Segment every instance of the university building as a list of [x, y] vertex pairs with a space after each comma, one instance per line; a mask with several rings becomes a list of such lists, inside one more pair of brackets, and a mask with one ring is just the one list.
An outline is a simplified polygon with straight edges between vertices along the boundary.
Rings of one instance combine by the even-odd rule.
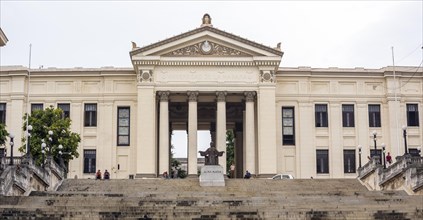
[[[146, 177], [155, 177], [169, 170], [172, 132], [178, 130], [185, 130], [187, 134], [187, 174], [196, 177], [198, 156], [197, 135], [198, 130], [209, 130], [212, 139], [219, 151], [226, 151], [226, 130], [233, 130], [235, 137], [236, 176], [241, 177], [246, 170], [258, 177], [268, 177], [278, 173], [292, 174], [296, 178], [355, 178], [359, 161], [366, 163], [369, 156], [382, 155], [382, 144], [393, 157], [403, 155], [406, 147], [413, 155], [423, 143], [423, 69], [415, 67], [386, 67], [378, 69], [352, 68], [342, 68], [280, 67], [284, 55], [279, 44], [272, 48], [240, 37], [213, 27], [210, 16], [205, 14], [201, 27], [144, 47], [139, 47], [134, 43], [130, 55], [133, 66], [129, 68], [61, 68], [31, 69], [21, 66], [2, 66], [0, 70], [0, 122], [6, 124], [9, 132], [15, 134], [15, 147], [21, 145], [23, 117], [28, 109], [35, 110], [52, 106], [63, 109], [66, 116], [72, 119], [72, 131], [80, 134], [82, 139], [78, 149], [80, 157], [71, 161], [68, 177], [93, 178], [96, 169], [112, 171], [111, 178]], [[225, 153], [218, 163], [226, 168]], [[406, 126], [406, 135], [404, 139], [402, 126]], [[16, 147], [14, 155], [20, 155]]]

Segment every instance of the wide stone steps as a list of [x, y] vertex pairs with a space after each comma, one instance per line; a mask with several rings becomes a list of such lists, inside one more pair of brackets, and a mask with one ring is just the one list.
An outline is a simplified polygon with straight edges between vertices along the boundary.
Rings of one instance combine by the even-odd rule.
[[0, 219], [31, 219], [35, 218], [64, 219], [137, 219], [146, 216], [156, 219], [423, 219], [423, 196], [409, 196], [402, 192], [383, 192], [369, 191], [356, 180], [335, 179], [325, 180], [296, 180], [280, 181], [257, 179], [246, 180], [240, 179], [227, 179], [225, 187], [200, 187], [197, 179], [174, 180], [156, 179], [143, 179], [141, 180], [68, 180], [64, 181], [58, 192], [34, 192], [28, 197], [0, 197]]

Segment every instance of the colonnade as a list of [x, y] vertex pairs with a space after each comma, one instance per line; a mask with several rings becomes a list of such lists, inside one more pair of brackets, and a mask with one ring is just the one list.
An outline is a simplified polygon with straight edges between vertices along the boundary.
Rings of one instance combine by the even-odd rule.
[[[245, 110], [243, 114], [243, 142], [242, 151], [243, 170], [249, 170], [252, 174], [256, 173], [256, 157], [255, 106], [255, 99], [256, 93], [253, 91], [243, 92], [245, 103]], [[158, 148], [158, 158], [159, 174], [169, 170], [170, 159], [170, 143], [169, 126], [170, 122], [169, 115], [169, 105], [171, 92], [167, 91], [159, 91], [157, 93], [159, 100], [159, 111]], [[198, 148], [197, 143], [198, 119], [198, 98], [202, 93], [198, 91], [187, 91], [188, 107], [188, 142], [188, 176], [198, 176], [197, 163]], [[223, 167], [226, 173], [226, 133], [227, 127], [226, 104], [227, 92], [223, 91], [215, 91], [216, 99], [216, 109], [217, 107], [215, 122], [216, 122], [215, 145], [219, 151], [225, 151], [224, 156], [219, 159], [219, 164]], [[242, 147], [237, 145], [236, 148]]]

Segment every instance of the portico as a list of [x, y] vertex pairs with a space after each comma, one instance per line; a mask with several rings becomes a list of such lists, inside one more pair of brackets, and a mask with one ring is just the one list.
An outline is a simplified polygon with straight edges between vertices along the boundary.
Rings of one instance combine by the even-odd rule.
[[[138, 101], [139, 105], [137, 109], [138, 127], [137, 156], [136, 177], [154, 177], [169, 170], [170, 146], [170, 135], [173, 129], [187, 130], [188, 138], [188, 176], [197, 176], [197, 156], [198, 152], [197, 135], [197, 130], [210, 130], [212, 140], [219, 151], [226, 151], [226, 129], [233, 129], [236, 136], [236, 148], [235, 159], [239, 177], [247, 170], [256, 175], [271, 175], [276, 173], [276, 133], [275, 125], [276, 115], [275, 102], [276, 86], [274, 74], [278, 67], [283, 53], [278, 48], [273, 49], [222, 31], [214, 28], [208, 21], [199, 28], [151, 45], [142, 48], [134, 47], [130, 54], [135, 71], [137, 75]], [[226, 168], [226, 155], [218, 162], [222, 167]]]

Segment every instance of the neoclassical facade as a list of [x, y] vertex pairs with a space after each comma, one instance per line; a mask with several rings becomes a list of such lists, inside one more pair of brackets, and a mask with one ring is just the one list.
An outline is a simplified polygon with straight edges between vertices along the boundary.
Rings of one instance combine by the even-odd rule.
[[[423, 142], [423, 69], [415, 67], [387, 67], [379, 69], [341, 68], [280, 67], [283, 54], [279, 43], [274, 49], [212, 27], [210, 16], [205, 15], [201, 27], [141, 48], [134, 43], [130, 55], [133, 68], [112, 68], [30, 69], [20, 66], [3, 66], [0, 70], [0, 120], [7, 125], [8, 131], [15, 134], [16, 147], [21, 145], [23, 115], [26, 111], [52, 106], [62, 108], [72, 121], [72, 130], [80, 134], [82, 139], [79, 148], [80, 157], [70, 162], [69, 177], [92, 178], [96, 169], [107, 169], [112, 171], [112, 178], [145, 177], [156, 177], [169, 169], [172, 131], [184, 129], [187, 133], [187, 173], [191, 176], [198, 176], [197, 163], [198, 158], [197, 131], [209, 130], [212, 139], [219, 151], [226, 151], [226, 131], [231, 128], [235, 135], [235, 150], [236, 174], [239, 178], [247, 170], [257, 177], [268, 177], [277, 173], [291, 174], [298, 178], [355, 178], [359, 162], [366, 163], [367, 157], [373, 155], [376, 141], [376, 154], [380, 154], [382, 144], [393, 157], [404, 154], [405, 148], [402, 126], [406, 126], [407, 147], [414, 155]], [[219, 159], [219, 164], [226, 168], [226, 159]]]

